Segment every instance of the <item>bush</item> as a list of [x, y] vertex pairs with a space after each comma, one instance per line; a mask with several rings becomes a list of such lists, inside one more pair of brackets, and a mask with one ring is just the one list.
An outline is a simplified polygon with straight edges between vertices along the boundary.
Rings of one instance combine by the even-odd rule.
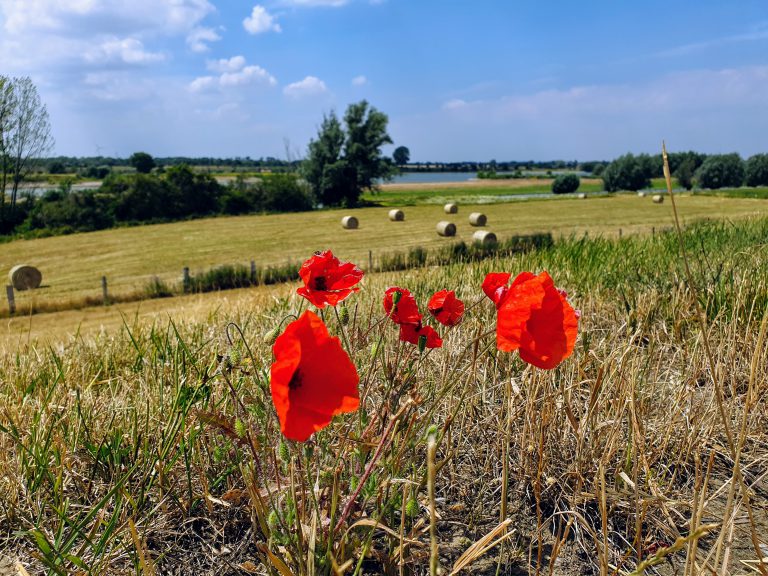
[[563, 194], [576, 192], [580, 185], [580, 178], [574, 174], [561, 174], [556, 177], [552, 184], [552, 192], [555, 194]]
[[622, 190], [636, 191], [650, 186], [650, 180], [648, 175], [645, 170], [644, 162], [638, 161], [640, 160], [630, 153], [616, 159], [607, 166], [602, 174], [605, 190], [611, 192]]
[[731, 154], [717, 155], [709, 156], [703, 163], [698, 170], [696, 174], [699, 186], [703, 188], [716, 189], [727, 187], [739, 187], [743, 185], [745, 174], [744, 163], [741, 158], [736, 152]]
[[746, 162], [745, 167], [746, 185], [751, 187], [762, 186], [768, 186], [768, 154], [758, 154], [749, 158]]

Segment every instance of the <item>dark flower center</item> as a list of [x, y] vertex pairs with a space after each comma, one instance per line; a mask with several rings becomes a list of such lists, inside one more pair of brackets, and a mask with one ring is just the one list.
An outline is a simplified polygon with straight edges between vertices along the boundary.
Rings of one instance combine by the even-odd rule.
[[297, 369], [292, 376], [288, 384], [289, 390], [295, 390], [299, 388], [302, 384], [302, 377], [301, 372]]
[[317, 290], [321, 290], [323, 291], [327, 289], [326, 278], [323, 276], [319, 276], [314, 279], [314, 288]]

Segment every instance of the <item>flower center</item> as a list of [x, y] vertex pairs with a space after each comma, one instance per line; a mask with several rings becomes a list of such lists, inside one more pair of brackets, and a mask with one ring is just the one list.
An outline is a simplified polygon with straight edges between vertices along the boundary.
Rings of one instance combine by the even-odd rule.
[[314, 279], [314, 286], [316, 290], [321, 290], [323, 291], [327, 289], [326, 278], [323, 276], [319, 276]]
[[301, 372], [297, 369], [292, 376], [288, 384], [289, 390], [295, 390], [299, 388], [302, 384], [302, 377]]

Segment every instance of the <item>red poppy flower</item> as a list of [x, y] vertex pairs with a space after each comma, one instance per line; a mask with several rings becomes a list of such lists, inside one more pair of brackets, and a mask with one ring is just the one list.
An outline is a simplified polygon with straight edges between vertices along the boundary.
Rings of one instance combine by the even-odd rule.
[[298, 294], [308, 299], [311, 303], [319, 308], [323, 308], [327, 304], [334, 306], [346, 298], [353, 292], [360, 289], [355, 285], [363, 278], [364, 272], [351, 262], [342, 262], [331, 253], [330, 249], [322, 252], [317, 252], [302, 264], [298, 274], [306, 285], [297, 289]]
[[509, 289], [507, 285], [511, 277], [511, 273], [490, 273], [486, 275], [482, 287], [485, 294], [496, 304], [497, 308]]
[[[390, 318], [396, 323], [401, 325], [406, 324], [418, 325], [421, 321], [421, 315], [418, 310], [418, 306], [414, 297], [407, 289], [396, 287], [391, 287], [386, 290], [383, 302], [384, 309]], [[395, 293], [399, 293], [400, 297], [393, 310], [393, 299]]]
[[271, 393], [283, 434], [291, 440], [304, 441], [315, 432], [327, 426], [335, 415], [356, 411], [359, 405], [358, 375], [354, 365], [336, 337], [330, 337], [322, 320], [313, 312], [306, 310], [299, 319], [290, 323], [274, 343], [273, 350], [275, 359], [271, 366]]
[[414, 344], [418, 346], [420, 337], [424, 339], [426, 348], [437, 348], [441, 347], [443, 342], [438, 333], [432, 327], [428, 326], [409, 324], [402, 324], [400, 327], [400, 340]]
[[428, 305], [429, 312], [435, 317], [437, 321], [446, 326], [454, 326], [461, 320], [464, 310], [464, 303], [460, 300], [456, 298], [454, 291], [442, 290], [435, 293], [431, 298]]
[[[497, 349], [504, 351], [519, 350], [520, 356], [525, 362], [544, 369], [552, 369], [572, 354], [577, 334], [578, 324], [578, 313], [571, 307], [564, 292], [558, 290], [548, 272], [543, 272], [537, 276], [529, 272], [524, 272], [517, 276], [509, 287], [498, 286], [493, 293], [500, 296], [497, 306]], [[490, 287], [499, 280], [485, 278]]]

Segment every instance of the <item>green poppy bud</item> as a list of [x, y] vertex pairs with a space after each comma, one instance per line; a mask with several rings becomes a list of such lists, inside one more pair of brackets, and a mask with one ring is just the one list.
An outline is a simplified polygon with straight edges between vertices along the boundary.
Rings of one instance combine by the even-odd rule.
[[427, 340], [427, 336], [423, 334], [419, 336], [418, 341], [418, 348], [420, 353], [423, 353], [426, 348]]
[[417, 500], [413, 497], [411, 497], [406, 504], [406, 515], [410, 517], [415, 517], [419, 512], [419, 505]]
[[288, 462], [290, 459], [290, 451], [288, 446], [286, 442], [281, 442], [279, 446], [278, 453], [280, 459], [284, 462]]
[[342, 325], [347, 325], [350, 319], [350, 315], [349, 310], [346, 305], [342, 303], [339, 307], [339, 318]]
[[245, 437], [247, 431], [245, 423], [240, 419], [238, 418], [235, 422], [235, 431], [237, 435], [241, 438]]
[[275, 327], [264, 334], [262, 339], [264, 343], [270, 346], [274, 344], [276, 340], [279, 335], [279, 327]]

